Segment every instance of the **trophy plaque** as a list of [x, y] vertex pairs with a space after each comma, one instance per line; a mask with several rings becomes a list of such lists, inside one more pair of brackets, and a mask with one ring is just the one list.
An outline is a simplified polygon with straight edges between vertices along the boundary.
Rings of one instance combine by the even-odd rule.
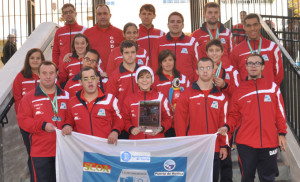
[[161, 102], [159, 101], [140, 101], [139, 104], [139, 127], [140, 131], [142, 131], [146, 133], [152, 133], [156, 132], [161, 125]]

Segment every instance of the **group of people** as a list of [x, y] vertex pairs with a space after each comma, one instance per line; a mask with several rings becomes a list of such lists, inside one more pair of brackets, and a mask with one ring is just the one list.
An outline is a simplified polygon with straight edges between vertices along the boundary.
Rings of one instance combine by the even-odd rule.
[[[236, 46], [231, 31], [218, 21], [220, 14], [219, 4], [210, 2], [205, 5], [204, 12], [205, 23], [190, 36], [183, 34], [184, 18], [179, 12], [172, 12], [168, 18], [168, 34], [154, 27], [152, 21], [156, 17], [154, 5], [146, 4], [141, 7], [139, 15], [142, 23], [138, 26], [130, 22], [125, 24], [123, 31], [113, 26], [110, 22], [111, 13], [107, 5], [101, 4], [96, 7], [96, 24], [88, 29], [76, 23], [76, 10], [72, 4], [63, 4], [62, 15], [66, 25], [56, 31], [53, 48], [52, 61], [46, 61], [42, 52], [38, 49], [31, 49], [26, 55], [24, 67], [15, 79], [13, 87], [18, 123], [29, 155], [28, 164], [32, 181], [55, 181], [55, 149], [56, 145], [55, 128], [61, 129], [63, 135], [69, 135], [74, 131], [85, 134], [106, 138], [110, 144], [117, 144], [118, 139], [142, 139], [209, 134], [219, 132], [216, 142], [213, 175], [213, 181], [218, 181], [221, 173], [221, 181], [232, 181], [232, 165], [230, 155], [230, 145], [226, 144], [226, 132], [231, 139], [234, 131], [239, 155], [239, 162], [243, 181], [253, 181], [257, 170], [261, 181], [273, 181], [278, 174], [277, 161], [277, 146], [285, 151], [286, 143], [285, 139], [286, 125], [284, 107], [279, 87], [283, 78], [283, 68], [280, 50], [276, 44], [260, 36], [261, 23], [257, 14], [249, 14], [243, 18], [243, 27], [247, 37]], [[155, 130], [146, 133], [139, 126], [139, 104], [144, 101], [160, 101], [161, 125]]]

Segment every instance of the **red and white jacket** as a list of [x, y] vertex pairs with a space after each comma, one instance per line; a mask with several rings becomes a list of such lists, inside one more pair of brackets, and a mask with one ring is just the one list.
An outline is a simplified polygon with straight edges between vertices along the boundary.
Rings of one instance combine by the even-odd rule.
[[[263, 58], [265, 62], [264, 69], [262, 73], [266, 79], [267, 79], [272, 82], [273, 81], [278, 85], [280, 85], [283, 79], [284, 74], [282, 57], [281, 56], [281, 52], [278, 46], [275, 42], [270, 41], [266, 39], [261, 36], [262, 40], [261, 52], [260, 54]], [[234, 48], [231, 55], [231, 62], [234, 67], [239, 71], [241, 78], [242, 82], [243, 81], [247, 78], [248, 74], [248, 73], [246, 69], [246, 60], [247, 58], [251, 53], [247, 43], [247, 40], [244, 40], [244, 41]], [[251, 40], [250, 43], [251, 47], [256, 51], [259, 46], [259, 40]]]
[[[233, 49], [234, 45], [233, 39], [231, 31], [227, 28], [221, 23], [218, 23], [219, 33], [219, 38], [218, 38], [221, 42], [223, 46], [224, 49], [222, 57], [222, 61], [228, 65], [230, 65], [230, 61], [229, 57]], [[206, 26], [206, 22], [202, 24], [202, 27], [196, 30], [192, 33], [192, 37], [195, 37], [197, 40], [199, 44], [198, 50], [199, 52], [199, 58], [206, 57], [207, 57], [206, 50], [206, 45], [210, 40], [210, 36], [207, 30]], [[216, 31], [215, 29], [212, 33], [213, 37], [215, 37]]]
[[136, 82], [135, 77], [136, 71], [138, 68], [139, 67], [137, 63], [136, 66], [133, 73], [125, 69], [122, 62], [119, 67], [119, 69], [116, 69], [112, 74], [107, 84], [107, 89], [106, 93], [110, 93], [117, 97], [121, 106], [122, 106], [124, 101], [126, 97], [132, 93], [136, 93], [139, 88]]
[[118, 99], [111, 94], [106, 94], [101, 97], [97, 97], [90, 112], [87, 107], [86, 101], [82, 97], [81, 99], [81, 95], [82, 89], [76, 93], [76, 97], [71, 98], [69, 102], [69, 106], [67, 120], [66, 118], [65, 124], [72, 126], [76, 132], [104, 138], [108, 138], [108, 136], [112, 131], [116, 131], [119, 133], [124, 129], [124, 123], [121, 115], [119, 109]]
[[73, 23], [75, 24], [65, 24], [65, 26], [58, 28], [56, 31], [54, 38], [52, 53], [52, 60], [57, 66], [60, 70], [61, 70], [63, 63], [63, 59], [66, 54], [72, 52], [71, 47], [72, 41], [75, 35], [81, 33], [83, 33], [86, 29], [86, 28], [82, 26], [77, 24], [77, 22]]
[[20, 103], [17, 118], [19, 126], [24, 130], [30, 133], [31, 145], [31, 150], [30, 157], [54, 157], [56, 154], [56, 133], [54, 132], [49, 133], [44, 130], [47, 123], [51, 123], [59, 129], [62, 129], [63, 123], [67, 114], [67, 110], [68, 106], [69, 96], [68, 92], [61, 90], [57, 85], [57, 91], [58, 113], [59, 117], [61, 117], [61, 121], [52, 121], [52, 118], [54, 115], [51, 102], [48, 97], [44, 94], [39, 86], [24, 96]]
[[256, 80], [247, 80], [241, 83], [232, 96], [228, 114], [228, 121], [226, 125], [231, 133], [236, 129], [236, 143], [246, 145], [255, 148], [275, 148], [279, 146], [278, 137], [281, 134], [285, 136], [287, 127], [283, 99], [279, 88], [277, 84], [264, 78], [260, 78]]
[[106, 69], [108, 61], [109, 56], [112, 50], [116, 47], [120, 46], [120, 44], [123, 40], [123, 34], [122, 30], [118, 29], [118, 28], [111, 25], [106, 29], [102, 29], [98, 27], [98, 24], [96, 24], [92, 27], [87, 29], [84, 33], [88, 38], [90, 43], [90, 48], [97, 50], [100, 55], [101, 61], [99, 62], [101, 70], [101, 71], [106, 72]]
[[197, 49], [198, 47], [198, 43], [195, 38], [188, 36], [183, 33], [182, 34], [177, 40], [173, 39], [170, 35], [170, 33], [167, 33], [167, 35], [157, 39], [153, 46], [151, 54], [152, 54], [150, 64], [151, 68], [156, 72], [158, 68], [158, 56], [161, 51], [165, 49], [168, 49], [173, 51], [176, 57], [176, 67], [180, 73], [181, 73], [187, 76], [188, 80], [193, 81], [197, 79], [196, 74], [196, 69], [198, 57], [198, 53]]
[[165, 33], [161, 30], [154, 28], [153, 24], [152, 27], [149, 29], [148, 29], [144, 26], [141, 23], [139, 26], [139, 36], [137, 41], [138, 45], [139, 45], [147, 50], [147, 51], [149, 55], [150, 60], [151, 58], [151, 49], [153, 45], [153, 44], [156, 40], [157, 39], [165, 35]]
[[[109, 56], [108, 62], [106, 70], [106, 73], [108, 74], [108, 78], [115, 70], [115, 69], [119, 68], [120, 65], [123, 61], [123, 57], [120, 50], [120, 47], [118, 47], [113, 49]], [[136, 56], [136, 63], [140, 66], [148, 66], [148, 64], [149, 58], [148, 53], [145, 49], [140, 46], [139, 45], [138, 50]]]
[[244, 39], [245, 41], [246, 36], [244, 28], [243, 30], [243, 25], [244, 24], [240, 23], [233, 26], [233, 28], [232, 33], [236, 35], [233, 35], [235, 42], [236, 46], [237, 45], [243, 41]]
[[32, 90], [36, 88], [39, 83], [39, 76], [35, 74], [32, 73], [32, 78], [25, 78], [21, 72], [19, 72], [15, 79], [13, 83], [13, 87], [12, 92], [13, 90], [13, 95], [15, 102], [15, 110], [17, 114], [18, 112], [18, 107], [20, 103], [20, 102], [24, 95], [28, 93]]
[[[176, 136], [188, 136], [206, 134], [213, 134], [217, 132], [219, 128], [223, 126], [226, 121], [227, 110], [228, 102], [227, 97], [214, 86], [206, 98], [196, 82], [194, 82], [190, 88], [188, 88], [181, 94], [177, 103], [175, 115], [175, 130]], [[219, 152], [220, 148], [226, 145], [226, 141], [224, 136], [218, 135], [217, 139], [216, 144], [215, 152]]]
[[[172, 120], [172, 112], [167, 98], [162, 94], [152, 90], [150, 91], [143, 91], [139, 90], [133, 94], [129, 95], [125, 100], [124, 103], [123, 112], [123, 116], [125, 125], [125, 129], [129, 134], [130, 132], [129, 139], [141, 139], [160, 138], [164, 138], [164, 132], [168, 130], [171, 126]], [[161, 105], [161, 125], [163, 129], [164, 130], [160, 133], [154, 136], [149, 135], [142, 132], [141, 132], [137, 135], [133, 135], [132, 136], [131, 131], [134, 127], [138, 127], [139, 113], [139, 102], [142, 101], [160, 101]]]
[[69, 62], [65, 62], [64, 61], [63, 66], [58, 75], [58, 79], [59, 83], [63, 83], [67, 81], [69, 79], [73, 77], [79, 73], [82, 67], [82, 59], [78, 59], [78, 56], [75, 54], [74, 54], [70, 57], [71, 61]]

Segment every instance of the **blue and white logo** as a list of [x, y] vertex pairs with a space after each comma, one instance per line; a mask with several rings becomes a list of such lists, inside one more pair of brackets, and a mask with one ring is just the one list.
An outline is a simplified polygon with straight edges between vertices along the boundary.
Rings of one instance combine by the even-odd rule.
[[60, 110], [61, 109], [67, 109], [66, 103], [65, 102], [61, 102]]
[[170, 160], [166, 160], [164, 163], [164, 166], [165, 170], [170, 171], [174, 170], [176, 166], [176, 164], [174, 160], [168, 159]]
[[262, 58], [265, 60], [263, 61], [269, 61], [269, 59], [267, 55], [265, 54], [263, 56], [262, 54]]
[[121, 155], [121, 157], [122, 161], [126, 162], [130, 161], [131, 158], [131, 154], [128, 152], [123, 152]]
[[226, 44], [226, 40], [223, 38], [221, 38], [220, 41], [222, 44]]
[[264, 100], [264, 102], [271, 102], [271, 98], [270, 95], [265, 95]]
[[181, 53], [189, 54], [188, 53], [188, 52], [187, 48], [182, 48]]
[[218, 108], [218, 101], [213, 101], [212, 106], [211, 104], [211, 108], [219, 109]]
[[138, 59], [138, 65], [144, 65], [144, 63], [142, 59]]
[[99, 109], [97, 116], [106, 116], [106, 114], [105, 109]]
[[228, 73], [226, 73], [225, 79], [231, 80], [230, 79], [230, 77]]

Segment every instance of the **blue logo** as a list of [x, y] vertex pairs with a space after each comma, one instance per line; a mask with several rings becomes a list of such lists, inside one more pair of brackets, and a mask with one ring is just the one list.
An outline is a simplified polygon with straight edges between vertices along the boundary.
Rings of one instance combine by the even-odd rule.
[[138, 65], [144, 65], [144, 63], [142, 59], [138, 59]]
[[165, 170], [169, 171], [173, 171], [171, 170], [175, 169], [176, 165], [175, 161], [170, 159], [164, 162], [164, 166]]
[[129, 152], [126, 152], [122, 153], [121, 157], [123, 161], [127, 162], [130, 161], [131, 157], [132, 157], [130, 153]]

